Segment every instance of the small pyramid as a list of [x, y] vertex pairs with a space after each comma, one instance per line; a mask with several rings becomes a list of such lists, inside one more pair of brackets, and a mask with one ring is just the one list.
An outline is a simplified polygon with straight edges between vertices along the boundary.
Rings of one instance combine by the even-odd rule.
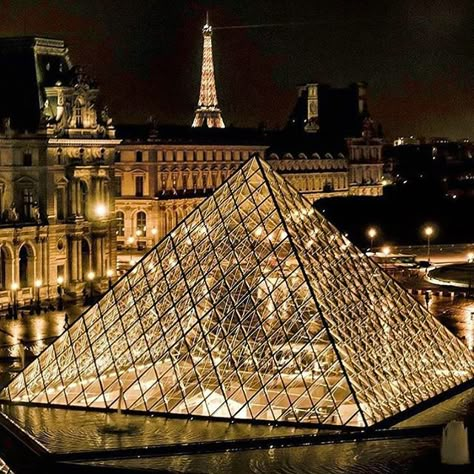
[[472, 378], [474, 365], [470, 351], [367, 256], [358, 250], [293, 188], [259, 158], [247, 162], [152, 249], [140, 262], [5, 388], [0, 397], [12, 401], [96, 408], [117, 408], [121, 386], [126, 410], [236, 419], [367, 427], [397, 414]]

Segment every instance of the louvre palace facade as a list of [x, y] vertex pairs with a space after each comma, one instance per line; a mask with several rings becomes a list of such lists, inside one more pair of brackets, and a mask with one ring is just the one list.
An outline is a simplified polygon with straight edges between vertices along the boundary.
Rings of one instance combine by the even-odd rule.
[[21, 305], [35, 298], [56, 298], [63, 289], [74, 295], [81, 294], [87, 282], [101, 291], [107, 283], [107, 271], [115, 271], [116, 261], [114, 202], [111, 189], [114, 151], [119, 142], [106, 108], [98, 110], [99, 92], [96, 83], [78, 66], [74, 66], [63, 41], [34, 37], [0, 39], [1, 89], [8, 92], [0, 101], [0, 235], [0, 304], [3, 308], [15, 298]]

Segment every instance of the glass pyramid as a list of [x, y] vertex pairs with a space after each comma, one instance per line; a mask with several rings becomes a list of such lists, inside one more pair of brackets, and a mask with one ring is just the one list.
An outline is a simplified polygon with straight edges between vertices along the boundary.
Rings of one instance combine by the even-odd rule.
[[375, 263], [358, 250], [307, 201], [264, 162], [256, 158], [249, 161], [153, 248], [144, 258], [1, 392], [0, 398], [14, 401], [96, 408], [117, 408], [121, 390], [125, 409], [168, 414], [334, 425], [368, 426], [400, 412], [472, 378], [474, 365], [471, 353]]

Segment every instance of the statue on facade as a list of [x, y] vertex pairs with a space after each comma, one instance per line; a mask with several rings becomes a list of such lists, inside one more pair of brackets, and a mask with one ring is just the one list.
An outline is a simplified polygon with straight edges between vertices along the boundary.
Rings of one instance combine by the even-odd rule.
[[373, 119], [369, 116], [368, 116], [364, 118], [362, 125], [362, 136], [364, 139], [369, 140], [375, 136], [376, 135], [375, 130], [375, 123]]
[[39, 204], [37, 201], [35, 201], [32, 208], [32, 215], [35, 222], [39, 224], [40, 222], [41, 224], [41, 216]]
[[101, 119], [103, 124], [107, 127], [113, 126], [112, 125], [112, 117], [110, 116], [109, 109], [107, 105], [105, 105], [102, 110], [101, 113]]
[[5, 209], [4, 213], [3, 214], [3, 220], [6, 222], [12, 223], [20, 221], [19, 220], [19, 215], [16, 209], [15, 202], [12, 202], [9, 208]]

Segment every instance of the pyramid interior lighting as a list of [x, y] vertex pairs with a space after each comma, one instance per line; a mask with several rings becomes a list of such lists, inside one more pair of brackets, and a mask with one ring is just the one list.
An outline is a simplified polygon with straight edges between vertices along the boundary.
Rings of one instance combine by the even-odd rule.
[[293, 188], [261, 160], [254, 157], [180, 223], [32, 363], [27, 366], [0, 394], [3, 400], [54, 405], [116, 409], [123, 389], [123, 408], [142, 412], [278, 422], [365, 427], [382, 421], [473, 378], [473, 359], [469, 350], [365, 254], [358, 250]]

